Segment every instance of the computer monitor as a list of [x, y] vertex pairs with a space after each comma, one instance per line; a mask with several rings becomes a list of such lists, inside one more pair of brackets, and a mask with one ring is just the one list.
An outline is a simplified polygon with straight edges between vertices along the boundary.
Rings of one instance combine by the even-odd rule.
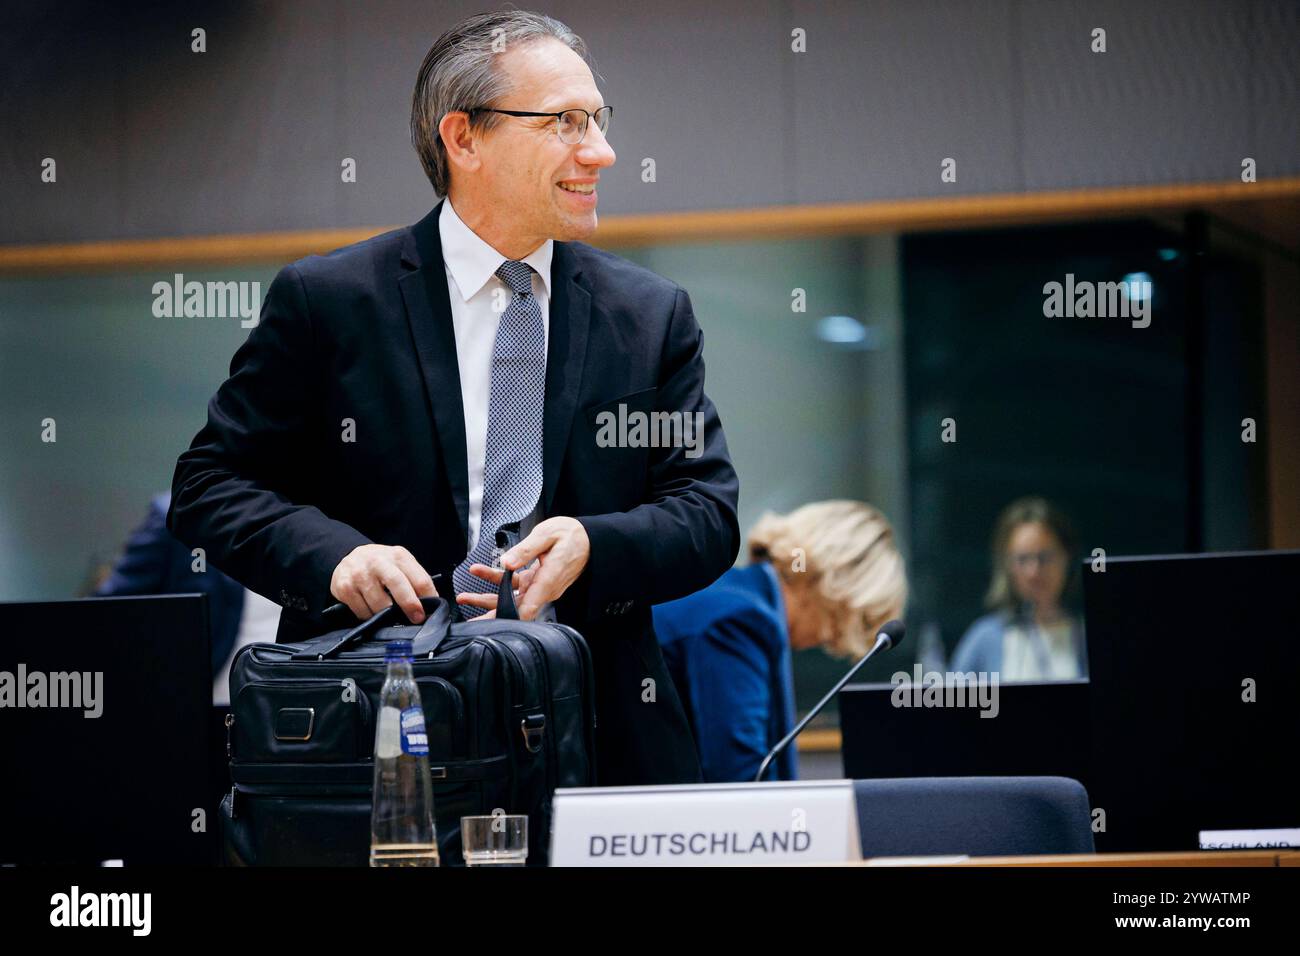
[[58, 602], [0, 602], [0, 747], [5, 767], [5, 784], [0, 789], [0, 864], [121, 862], [125, 863], [207, 864], [213, 861], [220, 825], [209, 779], [211, 688], [210, 641], [204, 595], [181, 595], [99, 598]]
[[1107, 558], [1104, 572], [1086, 566], [1083, 577], [1090, 670], [1093, 768], [1089, 789], [1093, 807], [1104, 810], [1105, 829], [1095, 835], [1099, 851], [1183, 851], [1197, 849], [1200, 831], [1300, 827], [1300, 791], [1294, 780], [1300, 757], [1300, 551]]
[[929, 706], [916, 695], [923, 694], [924, 680], [899, 688], [892, 683], [848, 684], [839, 695], [844, 774], [851, 779], [934, 776], [1056, 775], [1087, 781], [1089, 746], [1088, 715], [1089, 680], [1082, 679], [1056, 682], [999, 683], [995, 708], [974, 706]]

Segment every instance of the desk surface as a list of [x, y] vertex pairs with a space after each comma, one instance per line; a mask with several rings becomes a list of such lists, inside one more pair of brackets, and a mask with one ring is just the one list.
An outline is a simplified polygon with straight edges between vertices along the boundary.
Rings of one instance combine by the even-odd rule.
[[815, 753], [826, 752], [837, 752], [841, 750], [842, 742], [841, 730], [837, 727], [830, 728], [808, 728], [795, 741], [798, 751]]

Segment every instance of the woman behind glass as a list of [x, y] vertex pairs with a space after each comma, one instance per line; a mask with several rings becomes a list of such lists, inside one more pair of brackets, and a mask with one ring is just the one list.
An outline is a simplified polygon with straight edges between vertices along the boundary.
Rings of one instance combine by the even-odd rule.
[[1075, 540], [1067, 518], [1049, 502], [1039, 496], [1012, 501], [999, 516], [992, 542], [993, 575], [985, 603], [992, 611], [974, 622], [958, 644], [951, 666], [956, 672], [999, 672], [1002, 682], [1075, 679], [1088, 674], [1082, 621], [1064, 608], [1062, 599], [1074, 570]]

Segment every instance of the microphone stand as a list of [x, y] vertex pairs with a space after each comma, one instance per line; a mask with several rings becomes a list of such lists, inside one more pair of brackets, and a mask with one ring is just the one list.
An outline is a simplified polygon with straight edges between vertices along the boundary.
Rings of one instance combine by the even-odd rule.
[[753, 782], [761, 782], [764, 775], [770, 764], [803, 729], [814, 718], [877, 651], [893, 647], [894, 640], [884, 632], [876, 634], [876, 642], [866, 655], [837, 682], [832, 688], [808, 713], [768, 754], [763, 761]]

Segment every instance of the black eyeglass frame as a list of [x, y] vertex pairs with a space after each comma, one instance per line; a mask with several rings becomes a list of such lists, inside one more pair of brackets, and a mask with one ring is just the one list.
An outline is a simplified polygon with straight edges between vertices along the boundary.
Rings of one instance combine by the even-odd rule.
[[[578, 145], [584, 141], [587, 130], [596, 114], [607, 111], [605, 126], [602, 130], [602, 134], [607, 130], [611, 122], [614, 109], [611, 105], [604, 105], [594, 113], [581, 108], [572, 108], [552, 113], [498, 109], [486, 107], [470, 108], [464, 111], [469, 114], [484, 112], [490, 112], [519, 117], [553, 117], [556, 121], [556, 132], [558, 137], [561, 119], [566, 112], [582, 112], [586, 117], [581, 136], [577, 142], [568, 145]], [[599, 120], [596, 128], [600, 128]]]

